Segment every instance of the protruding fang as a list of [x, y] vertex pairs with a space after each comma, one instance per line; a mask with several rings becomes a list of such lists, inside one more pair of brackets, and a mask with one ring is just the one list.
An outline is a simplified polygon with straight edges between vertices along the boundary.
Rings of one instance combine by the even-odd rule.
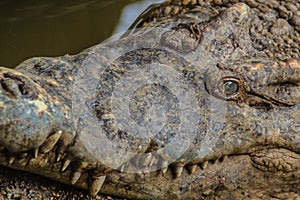
[[103, 185], [106, 178], [106, 176], [102, 176], [98, 177], [94, 179], [93, 180], [91, 185], [89, 189], [90, 195], [91, 197], [95, 197], [100, 190], [102, 186]]
[[175, 169], [175, 177], [178, 178], [180, 177], [183, 171], [184, 164], [184, 160], [180, 160], [177, 164], [176, 162]]
[[71, 160], [70, 159], [66, 159], [63, 163], [61, 171], [63, 172], [67, 169], [71, 162]]
[[202, 169], [206, 169], [208, 165], [208, 161], [204, 161], [206, 162], [201, 163], [201, 167]]
[[125, 164], [123, 164], [119, 169], [121, 173], [123, 173], [125, 168]]
[[143, 172], [139, 170], [138, 172], [137, 170], [137, 175], [142, 178], [144, 177], [144, 176]]
[[52, 150], [55, 145], [61, 136], [62, 135], [62, 131], [59, 131], [55, 133], [47, 138], [45, 142], [41, 145], [40, 150], [43, 153], [47, 153]]
[[181, 166], [176, 166], [175, 169], [175, 177], [178, 178], [180, 177], [183, 171], [183, 167]]
[[8, 160], [8, 164], [11, 165], [12, 165], [15, 160], [15, 157], [14, 156], [10, 156]]
[[147, 153], [146, 156], [143, 161], [142, 165], [145, 166], [149, 166], [151, 161], [152, 155], [151, 153]]
[[71, 138], [66, 135], [68, 134], [63, 133], [61, 137], [60, 138], [58, 146], [57, 144], [58, 148], [56, 154], [56, 161], [58, 162], [62, 160], [66, 154], [65, 152], [68, 145], [72, 143], [72, 142]]
[[28, 159], [24, 158], [19, 160], [18, 159], [18, 163], [23, 167], [26, 167], [28, 163]]
[[220, 160], [220, 162], [223, 162], [228, 160], [228, 155], [223, 156]]
[[82, 173], [78, 171], [77, 171], [73, 173], [71, 177], [71, 184], [73, 185], [78, 181], [81, 176]]
[[64, 149], [63, 149], [60, 147], [57, 154], [56, 161], [58, 162], [64, 157], [65, 153], [64, 154]]
[[187, 168], [190, 174], [192, 174], [196, 171], [197, 167], [197, 164], [192, 164], [194, 165], [188, 165]]
[[164, 175], [167, 171], [168, 167], [168, 161], [164, 160], [161, 162], [161, 170]]
[[26, 158], [28, 155], [28, 153], [24, 152], [26, 153], [22, 153], [18, 156], [21, 158]]
[[34, 148], [34, 158], [37, 158], [38, 157], [39, 149], [40, 148], [36, 148], [35, 150]]
[[158, 159], [155, 157], [154, 157], [151, 159], [150, 166], [153, 166], [157, 164], [158, 163]]

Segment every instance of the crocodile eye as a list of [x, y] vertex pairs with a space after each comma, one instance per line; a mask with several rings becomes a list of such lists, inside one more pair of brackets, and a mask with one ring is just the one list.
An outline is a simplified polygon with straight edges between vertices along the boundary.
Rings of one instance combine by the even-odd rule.
[[234, 96], [238, 93], [239, 89], [239, 84], [237, 80], [224, 80], [222, 84], [222, 92], [225, 96], [230, 97]]

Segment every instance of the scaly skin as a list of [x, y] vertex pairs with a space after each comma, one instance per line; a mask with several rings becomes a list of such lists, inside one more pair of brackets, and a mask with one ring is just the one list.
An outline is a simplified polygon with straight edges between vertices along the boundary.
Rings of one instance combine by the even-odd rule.
[[[221, 1], [215, 1], [211, 4], [192, 5], [194, 1], [174, 1], [173, 11], [176, 16], [169, 16], [171, 3], [160, 5], [161, 17], [151, 13], [153, 23], [147, 24], [150, 28], [139, 30], [119, 40], [93, 47], [77, 55], [54, 58], [34, 58], [21, 63], [15, 70], [0, 68], [1, 148], [0, 164], [9, 167], [37, 174], [90, 191], [91, 196], [95, 196], [98, 192], [122, 197], [138, 199], [211, 199], [215, 198], [234, 199], [299, 198], [300, 180], [300, 80], [299, 37], [299, 4], [295, 0], [296, 10], [287, 16], [288, 22], [284, 19], [285, 13], [279, 9], [280, 1], [270, 1], [265, 4], [257, 5], [252, 1], [236, 4], [227, 3], [224, 8]], [[148, 63], [152, 66], [160, 64], [164, 66], [161, 72], [175, 70], [181, 77], [178, 81], [179, 89], [188, 83], [195, 98], [193, 108], [189, 113], [192, 119], [180, 119], [183, 123], [193, 127], [192, 120], [197, 117], [197, 132], [191, 135], [186, 135], [191, 141], [186, 150], [175, 160], [171, 158], [180, 148], [170, 149], [171, 154], [163, 150], [165, 146], [173, 142], [173, 135], [163, 130], [159, 134], [145, 139], [129, 137], [127, 132], [113, 124], [115, 116], [107, 99], [111, 99], [111, 90], [125, 73], [135, 71], [131, 66], [139, 66], [142, 70]], [[94, 152], [110, 153], [105, 144], [97, 143], [90, 137], [91, 145], [96, 144], [91, 152], [84, 140], [89, 128], [93, 118], [85, 117], [79, 122], [73, 122], [74, 107], [79, 97], [84, 96], [85, 86], [80, 80], [87, 77], [98, 81], [94, 97], [86, 98], [83, 107], [74, 108], [83, 112], [86, 106], [95, 115], [111, 140], [135, 153], [149, 153], [151, 162], [137, 156], [132, 158], [130, 163], [121, 164], [114, 168], [103, 164], [123, 157], [106, 160], [96, 159]], [[170, 107], [176, 110], [177, 100], [165, 89], [146, 86], [134, 94], [137, 98], [133, 98], [130, 106], [134, 120], [147, 118], [142, 113], [150, 100], [164, 102], [165, 109]], [[264, 13], [268, 4], [278, 6], [279, 14]], [[147, 166], [136, 173], [125, 173], [140, 164]], [[178, 131], [178, 121], [167, 124], [168, 130]], [[111, 61], [109, 56], [126, 51], [108, 67]], [[90, 73], [84, 75], [82, 69], [88, 58]], [[100, 65], [106, 69], [100, 78], [97, 69]], [[171, 109], [166, 117], [176, 117]], [[160, 170], [150, 170], [155, 165], [160, 165]], [[141, 72], [140, 77], [144, 77], [147, 72]], [[281, 1], [287, 6], [289, 1]], [[266, 27], [270, 32], [265, 33]], [[186, 96], [190, 95], [187, 89]], [[141, 108], [140, 103], [146, 106]]]

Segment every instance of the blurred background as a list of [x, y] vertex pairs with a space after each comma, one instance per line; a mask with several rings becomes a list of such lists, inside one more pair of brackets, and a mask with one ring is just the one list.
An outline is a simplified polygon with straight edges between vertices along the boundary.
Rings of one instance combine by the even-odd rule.
[[70, 0], [66, 1], [58, 0], [22, 0], [17, 1], [7, 0], [0, 0], [0, 66], [4, 66], [13, 68], [25, 59], [33, 57], [42, 56], [51, 57], [77, 53], [89, 47], [102, 42], [113, 34], [125, 31], [144, 10], [151, 4], [162, 2], [162, 0]]

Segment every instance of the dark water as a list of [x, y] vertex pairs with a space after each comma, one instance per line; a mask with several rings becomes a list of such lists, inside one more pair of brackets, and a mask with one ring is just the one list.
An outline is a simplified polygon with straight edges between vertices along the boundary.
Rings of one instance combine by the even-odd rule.
[[20, 1], [4, 0], [0, 0], [0, 66], [14, 67], [22, 61], [28, 58], [38, 56], [57, 56], [77, 53], [88, 47], [99, 43], [113, 34], [113, 33], [126, 30], [128, 27], [143, 10], [147, 8], [149, 4], [159, 2], [159, 0], [64, 0], [24, 0]]

